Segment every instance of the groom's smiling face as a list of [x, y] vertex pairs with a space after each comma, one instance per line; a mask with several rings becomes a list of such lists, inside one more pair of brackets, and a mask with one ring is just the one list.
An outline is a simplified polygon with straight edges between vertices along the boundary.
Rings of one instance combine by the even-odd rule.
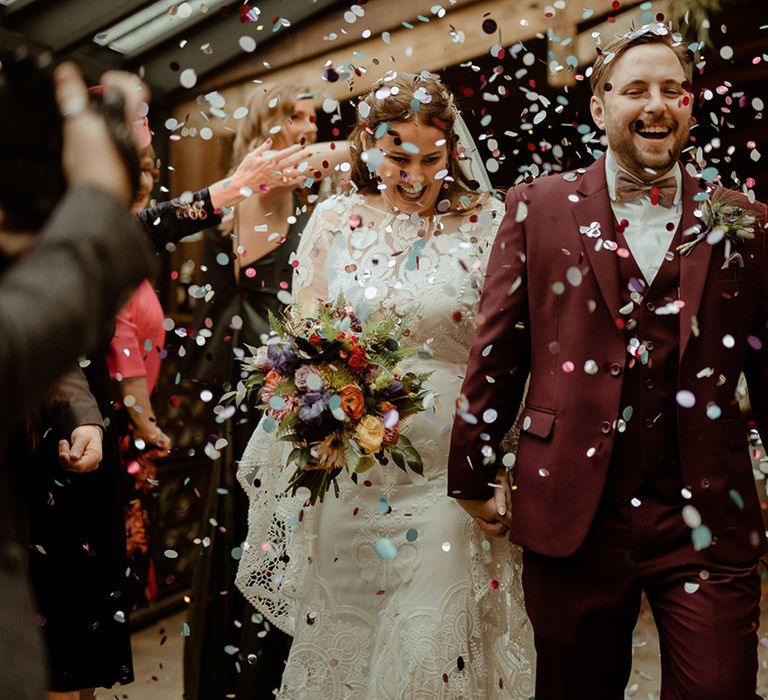
[[614, 60], [606, 79], [603, 94], [592, 96], [590, 107], [594, 121], [599, 128], [605, 130], [610, 150], [624, 169], [641, 180], [650, 181], [668, 171], [679, 158], [688, 141], [690, 129], [693, 102], [683, 69], [674, 51], [664, 43], [638, 45], [628, 49]]

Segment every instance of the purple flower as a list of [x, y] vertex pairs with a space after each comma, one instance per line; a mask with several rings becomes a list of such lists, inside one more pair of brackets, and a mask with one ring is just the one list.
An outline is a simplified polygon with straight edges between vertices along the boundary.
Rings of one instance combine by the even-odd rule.
[[322, 424], [325, 412], [328, 407], [328, 402], [331, 396], [330, 391], [324, 390], [308, 392], [301, 397], [301, 407], [299, 413], [299, 419], [304, 423], [310, 425], [318, 425]]
[[298, 362], [297, 358], [289, 346], [285, 345], [278, 345], [274, 344], [268, 346], [268, 357], [272, 367], [282, 375], [290, 374]]
[[404, 386], [403, 382], [399, 380], [393, 379], [388, 385], [385, 389], [381, 392], [383, 397], [389, 399], [398, 396], [402, 393]]

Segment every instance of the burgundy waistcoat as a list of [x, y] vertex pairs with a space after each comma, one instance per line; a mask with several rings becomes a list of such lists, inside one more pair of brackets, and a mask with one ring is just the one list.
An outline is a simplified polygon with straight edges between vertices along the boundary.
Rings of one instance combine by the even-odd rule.
[[631, 312], [621, 315], [625, 322], [624, 332], [628, 355], [623, 381], [617, 430], [603, 498], [612, 503], [625, 505], [648, 479], [668, 501], [681, 501], [682, 476], [679, 462], [676, 417], [676, 396], [678, 380], [679, 334], [679, 318], [677, 313], [669, 313], [675, 300], [679, 300], [680, 256], [674, 252], [680, 239], [679, 227], [653, 282], [648, 286], [621, 232], [621, 227], [617, 226], [617, 243], [630, 254], [618, 257], [622, 311], [632, 306]]

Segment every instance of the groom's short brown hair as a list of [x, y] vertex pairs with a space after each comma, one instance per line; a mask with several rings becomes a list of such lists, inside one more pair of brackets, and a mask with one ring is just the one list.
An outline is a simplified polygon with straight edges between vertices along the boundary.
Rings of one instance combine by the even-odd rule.
[[[602, 98], [604, 94], [604, 89], [611, 71], [612, 65], [625, 51], [636, 46], [661, 43], [668, 46], [675, 53], [682, 68], [687, 81], [691, 82], [693, 73], [694, 59], [692, 52], [683, 44], [674, 38], [672, 32], [661, 34], [655, 33], [652, 28], [659, 25], [647, 25], [639, 30], [630, 32], [609, 42], [606, 46], [598, 49], [598, 56], [593, 65], [593, 69], [590, 78], [590, 86], [594, 95]], [[648, 31], [642, 31], [647, 27]]]

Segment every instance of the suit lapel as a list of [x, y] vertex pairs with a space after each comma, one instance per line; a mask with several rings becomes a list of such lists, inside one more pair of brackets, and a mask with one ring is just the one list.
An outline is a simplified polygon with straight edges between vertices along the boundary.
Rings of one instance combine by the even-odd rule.
[[[680, 297], [684, 303], [679, 316], [680, 327], [679, 355], [681, 359], [691, 335], [695, 317], [698, 313], [708, 273], [712, 248], [705, 240], [694, 247], [690, 254], [680, 256]], [[689, 231], [700, 224], [694, 213], [698, 204], [693, 198], [702, 191], [697, 180], [689, 175], [683, 167], [682, 176], [683, 189], [682, 198], [683, 210], [681, 220], [681, 240], [686, 243], [691, 237]]]
[[[579, 231], [579, 235], [604, 300], [613, 318], [618, 318], [620, 303], [620, 285], [617, 256], [614, 251], [605, 249], [602, 244], [606, 241], [615, 242], [614, 216], [610, 203], [606, 182], [604, 156], [587, 168], [580, 180], [578, 190], [582, 198], [573, 208], [574, 214]], [[599, 237], [590, 237], [585, 231], [600, 231]]]

